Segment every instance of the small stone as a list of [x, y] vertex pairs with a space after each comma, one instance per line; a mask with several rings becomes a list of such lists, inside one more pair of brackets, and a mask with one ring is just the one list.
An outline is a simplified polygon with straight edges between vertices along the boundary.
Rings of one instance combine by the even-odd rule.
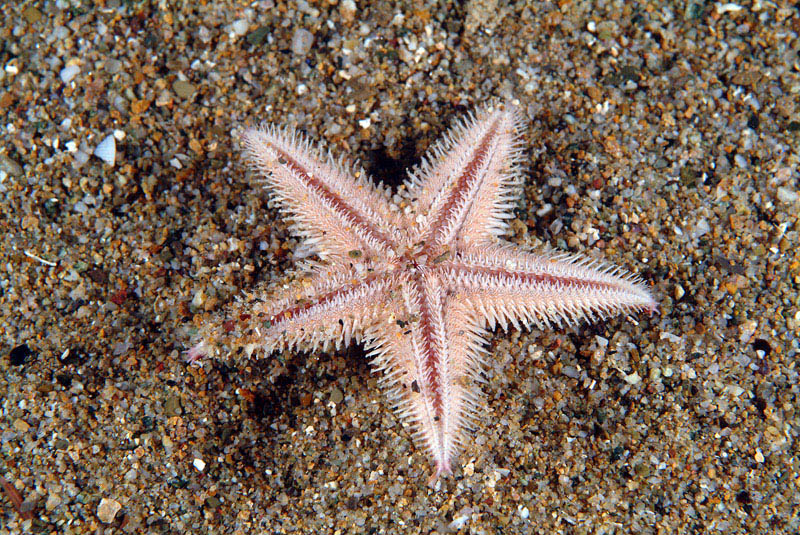
[[679, 284], [677, 284], [674, 289], [674, 298], [676, 301], [681, 299], [685, 294], [685, 289]]
[[722, 15], [730, 12], [734, 13], [740, 11], [744, 9], [743, 7], [737, 4], [733, 3], [717, 3], [715, 7], [716, 13]]
[[173, 83], [172, 87], [175, 93], [180, 97], [186, 99], [191, 98], [194, 94], [196, 90], [195, 86], [189, 82], [181, 80], [177, 80]]
[[356, 3], [352, 0], [343, 0], [339, 5], [339, 13], [343, 21], [348, 23], [353, 21], [355, 16], [356, 10]]
[[6, 173], [11, 176], [21, 176], [23, 173], [23, 169], [20, 164], [6, 155], [2, 155], [0, 158], [0, 171], [4, 171]]
[[155, 102], [157, 107], [162, 107], [170, 105], [172, 102], [172, 96], [169, 90], [165, 89], [158, 95]]
[[342, 391], [338, 388], [334, 387], [331, 392], [330, 399], [333, 403], [338, 404], [343, 400], [343, 395]]
[[122, 62], [116, 59], [110, 59], [106, 61], [104, 66], [107, 73], [111, 74], [115, 74], [120, 71], [122, 66]]
[[53, 36], [55, 40], [62, 41], [70, 35], [70, 31], [66, 27], [61, 25], [57, 25], [53, 30]]
[[206, 44], [209, 43], [212, 38], [212, 35], [209, 29], [204, 26], [200, 26], [198, 29], [198, 37], [200, 41]]
[[762, 75], [757, 71], [753, 70], [747, 70], [735, 73], [731, 79], [733, 84], [747, 86], [753, 86], [757, 85]]
[[292, 52], [301, 56], [307, 54], [310, 50], [313, 43], [314, 37], [309, 31], [299, 27], [295, 32], [292, 38], [291, 47]]
[[791, 189], [783, 186], [777, 188], [777, 198], [782, 202], [788, 204], [795, 203], [798, 199], [798, 192]]
[[202, 459], [196, 458], [195, 458], [192, 463], [195, 469], [201, 472], [205, 469], [206, 465], [206, 464]]
[[241, 37], [247, 33], [249, 25], [248, 21], [244, 19], [240, 19], [235, 21], [232, 25], [233, 32]]
[[639, 81], [641, 78], [641, 74], [640, 69], [633, 65], [624, 65], [620, 70], [620, 75], [624, 81]]
[[688, 2], [684, 10], [684, 20], [688, 21], [693, 20], [699, 18], [702, 14], [702, 6], [697, 2]]
[[150, 101], [146, 100], [134, 100], [131, 104], [131, 111], [135, 114], [140, 114], [144, 112], [148, 109], [150, 105]]
[[60, 77], [63, 83], [68, 83], [72, 81], [80, 72], [80, 66], [72, 64], [74, 65], [68, 65], [60, 71]]
[[36, 8], [31, 6], [26, 8], [22, 13], [22, 14], [25, 19], [29, 24], [33, 24], [39, 21], [42, 17], [42, 13]]
[[93, 154], [109, 165], [114, 165], [116, 153], [116, 143], [113, 135], [109, 135], [98, 144], [94, 150]]
[[757, 449], [754, 458], [756, 462], [761, 463], [765, 461], [763, 454], [760, 449]]
[[13, 94], [10, 92], [5, 92], [0, 98], [0, 109], [4, 109], [9, 107], [13, 104], [15, 99]]
[[86, 153], [80, 150], [78, 150], [73, 154], [73, 158], [75, 163], [75, 167], [79, 168], [85, 164], [89, 160], [90, 156]]
[[751, 319], [746, 320], [739, 324], [739, 340], [741, 343], [745, 343], [749, 341], [755, 333], [758, 327], [758, 321]]
[[62, 501], [60, 496], [56, 494], [49, 494], [45, 504], [45, 508], [48, 512], [52, 511], [61, 504]]
[[650, 382], [654, 382], [652, 383], [658, 382], [662, 375], [662, 371], [658, 368], [651, 368], [649, 374], [649, 378]]
[[262, 44], [264, 40], [268, 37], [269, 33], [269, 27], [263, 26], [257, 29], [249, 34], [246, 38], [247, 42], [251, 44], [257, 46]]
[[691, 233], [692, 237], [696, 239], [705, 235], [711, 230], [710, 226], [708, 222], [705, 218], [701, 218], [696, 224]]
[[633, 373], [628, 375], [625, 375], [624, 379], [628, 384], [635, 385], [641, 382], [641, 376], [636, 372]]
[[729, 392], [732, 396], [737, 397], [741, 396], [744, 392], [745, 391], [741, 386], [737, 385], [731, 385], [727, 388]]
[[108, 524], [114, 521], [114, 518], [121, 508], [121, 504], [115, 500], [106, 498], [102, 498], [97, 509], [97, 515], [101, 522]]
[[462, 471], [464, 475], [468, 477], [474, 475], [475, 467], [474, 462], [469, 461], [463, 468]]
[[175, 396], [170, 396], [166, 401], [164, 405], [165, 414], [169, 417], [178, 416], [182, 413], [182, 409], [180, 405], [179, 399]]
[[25, 433], [30, 429], [30, 425], [26, 422], [24, 420], [17, 418], [13, 423], [13, 425], [14, 429], [21, 433]]

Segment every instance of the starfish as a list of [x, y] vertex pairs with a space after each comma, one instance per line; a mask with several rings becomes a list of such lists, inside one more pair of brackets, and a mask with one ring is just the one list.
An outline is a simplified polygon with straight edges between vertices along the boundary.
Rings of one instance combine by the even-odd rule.
[[266, 177], [265, 185], [294, 222], [294, 228], [318, 259], [305, 262], [290, 283], [259, 287], [232, 304], [225, 322], [201, 326], [198, 343], [187, 353], [190, 361], [239, 349], [245, 356], [267, 355], [279, 349], [336, 350], [354, 340], [363, 342], [388, 397], [401, 420], [413, 427], [415, 442], [426, 450], [434, 466], [431, 481], [452, 470], [454, 460], [468, 441], [481, 405], [480, 383], [488, 352], [484, 347], [489, 328], [572, 325], [582, 318], [598, 320], [619, 312], [656, 308], [656, 302], [640, 279], [590, 259], [572, 255], [533, 252], [502, 240], [523, 181], [520, 113], [509, 103], [494, 103], [459, 121], [415, 168], [395, 194], [371, 181], [362, 169], [313, 150], [307, 139], [290, 129], [271, 126], [246, 130], [242, 139], [252, 166]]

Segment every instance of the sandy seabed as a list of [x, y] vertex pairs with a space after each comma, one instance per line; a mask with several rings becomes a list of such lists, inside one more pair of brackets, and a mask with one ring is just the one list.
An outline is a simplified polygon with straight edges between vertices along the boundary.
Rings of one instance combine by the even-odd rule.
[[[0, 220], [0, 473], [3, 485], [0, 533], [80, 533], [793, 533], [800, 529], [798, 374], [800, 207], [800, 11], [789, 2], [431, 2], [310, 1], [306, 2], [57, 2], [25, 2], [3, 9], [0, 83], [0, 188], [3, 216]], [[361, 348], [312, 355], [288, 352], [250, 363], [236, 356], [187, 368], [182, 356], [198, 318], [223, 318], [225, 304], [260, 281], [281, 280], [294, 263], [297, 240], [241, 158], [238, 137], [244, 127], [264, 121], [296, 126], [337, 152], [360, 160], [374, 178], [395, 187], [448, 125], [490, 98], [513, 99], [530, 121], [524, 140], [528, 178], [509, 237], [514, 243], [577, 252], [609, 260], [641, 276], [659, 297], [660, 311], [567, 329], [498, 332], [490, 338], [484, 422], [451, 476], [428, 488], [430, 465], [388, 408]]]

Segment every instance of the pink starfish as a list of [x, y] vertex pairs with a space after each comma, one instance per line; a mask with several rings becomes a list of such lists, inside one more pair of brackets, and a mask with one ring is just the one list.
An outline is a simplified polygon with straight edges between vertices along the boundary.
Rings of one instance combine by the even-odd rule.
[[416, 440], [426, 449], [436, 468], [432, 480], [452, 469], [454, 459], [469, 439], [468, 433], [480, 403], [481, 372], [487, 352], [484, 348], [487, 327], [572, 324], [584, 317], [594, 320], [616, 313], [657, 307], [653, 297], [638, 279], [592, 260], [568, 255], [536, 254], [502, 240], [522, 183], [519, 113], [508, 104], [486, 107], [456, 125], [416, 168], [396, 194], [376, 186], [361, 169], [317, 155], [304, 138], [291, 130], [270, 127], [249, 130], [243, 135], [246, 152], [256, 169], [267, 176], [266, 185], [294, 221], [296, 230], [317, 253], [321, 261], [307, 263], [293, 283], [251, 293], [230, 307], [228, 322], [203, 327], [200, 342], [189, 351], [190, 360], [243, 347], [249, 357], [255, 352], [266, 355], [280, 348], [328, 349], [363, 340], [399, 418], [413, 425]]

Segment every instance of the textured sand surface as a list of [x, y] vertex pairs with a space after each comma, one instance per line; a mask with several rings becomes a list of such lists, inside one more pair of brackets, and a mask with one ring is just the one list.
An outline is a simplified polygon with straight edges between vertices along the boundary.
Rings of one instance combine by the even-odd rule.
[[[0, 203], [0, 474], [3, 480], [0, 533], [516, 533], [793, 533], [800, 529], [798, 337], [799, 323], [800, 12], [788, 2], [510, 2], [494, 1], [401, 3], [334, 0], [299, 2], [57, 2], [4, 6], [0, 79]], [[492, 97], [515, 98], [530, 121], [525, 140], [529, 177], [509, 237], [516, 243], [590, 254], [637, 272], [660, 298], [659, 312], [551, 332], [498, 332], [490, 339], [484, 423], [450, 477], [433, 490], [425, 485], [431, 468], [384, 402], [361, 348], [315, 355], [285, 352], [254, 363], [230, 358], [187, 368], [181, 355], [199, 317], [224, 319], [224, 305], [258, 281], [281, 280], [294, 263], [296, 241], [240, 157], [238, 137], [244, 126], [266, 121], [297, 126], [338, 153], [361, 160], [372, 176], [394, 186], [453, 120]]]

